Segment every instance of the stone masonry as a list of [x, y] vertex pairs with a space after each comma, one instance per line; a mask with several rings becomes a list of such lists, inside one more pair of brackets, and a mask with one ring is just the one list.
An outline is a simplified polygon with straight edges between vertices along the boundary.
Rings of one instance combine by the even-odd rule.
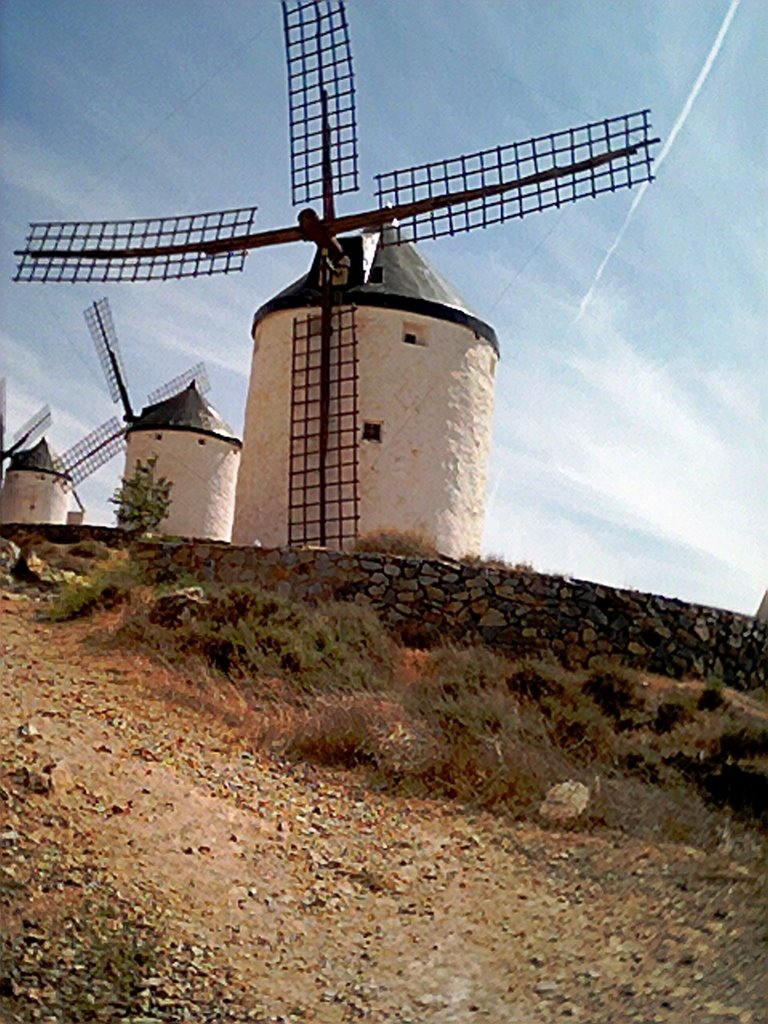
[[[259, 586], [286, 596], [315, 602], [332, 599], [370, 603], [388, 625], [396, 628], [408, 643], [419, 644], [447, 638], [460, 642], [480, 640], [514, 657], [552, 655], [569, 667], [581, 667], [597, 656], [618, 659], [624, 664], [677, 678], [717, 679], [744, 690], [768, 686], [768, 622], [725, 610], [685, 603], [678, 600], [564, 577], [443, 560], [399, 557], [372, 553], [350, 554], [320, 549], [238, 547], [221, 542], [152, 540], [134, 542], [131, 546], [152, 580], [196, 579]], [[10, 527], [1, 532], [24, 547], [25, 537], [42, 536], [58, 544], [90, 537], [124, 547], [127, 536], [120, 531], [93, 527]]]

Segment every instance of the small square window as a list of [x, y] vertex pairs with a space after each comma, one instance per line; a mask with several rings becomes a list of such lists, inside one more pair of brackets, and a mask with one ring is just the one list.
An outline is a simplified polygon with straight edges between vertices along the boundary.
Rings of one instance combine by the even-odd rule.
[[414, 345], [418, 345], [420, 342], [417, 334], [411, 331], [405, 331], [403, 334], [403, 342], [407, 344]]
[[381, 443], [382, 428], [382, 424], [374, 422], [366, 421], [363, 425], [363, 440]]

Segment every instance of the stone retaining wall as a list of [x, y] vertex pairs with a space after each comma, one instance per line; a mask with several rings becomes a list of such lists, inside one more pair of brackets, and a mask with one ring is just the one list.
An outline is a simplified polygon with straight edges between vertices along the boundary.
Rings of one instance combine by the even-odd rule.
[[[768, 685], [768, 624], [752, 617], [653, 595], [557, 576], [464, 565], [456, 562], [366, 553], [354, 555], [314, 549], [264, 549], [213, 542], [164, 540], [135, 542], [131, 546], [152, 579], [186, 578], [257, 585], [291, 597], [319, 601], [332, 598], [368, 602], [412, 644], [443, 638], [461, 641], [480, 639], [512, 656], [551, 653], [570, 668], [585, 665], [594, 655], [617, 658], [629, 665], [674, 677], [717, 678], [744, 690]], [[23, 546], [26, 538], [43, 536], [54, 543], [73, 543], [86, 537], [122, 547], [131, 540], [124, 532], [104, 527], [52, 526], [3, 527], [0, 532]]]
[[199, 542], [137, 544], [134, 550], [157, 580], [187, 575], [204, 580], [257, 585], [291, 597], [318, 601], [331, 598], [369, 602], [389, 625], [396, 627], [407, 641], [418, 644], [441, 638], [459, 640], [479, 639], [513, 656], [552, 653], [569, 668], [584, 665], [594, 656], [616, 657], [628, 665], [674, 677], [717, 678], [744, 690], [768, 684], [768, 624], [748, 616], [653, 595], [558, 576], [469, 566], [454, 562], [366, 553], [355, 555], [312, 549], [263, 549]]

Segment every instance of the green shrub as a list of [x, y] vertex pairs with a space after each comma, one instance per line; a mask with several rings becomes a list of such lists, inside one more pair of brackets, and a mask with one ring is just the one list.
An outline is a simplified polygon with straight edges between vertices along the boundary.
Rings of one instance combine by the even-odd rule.
[[725, 703], [724, 686], [723, 681], [719, 679], [710, 679], [707, 683], [698, 700], [698, 709], [704, 711], [713, 711], [719, 709]]
[[46, 612], [46, 617], [53, 621], [65, 621], [88, 615], [97, 610], [111, 608], [127, 600], [132, 590], [143, 581], [141, 569], [122, 553], [107, 562], [97, 564], [89, 575], [74, 580], [63, 586]]
[[694, 706], [691, 700], [683, 697], [673, 697], [662, 700], [658, 705], [652, 725], [653, 730], [658, 734], [668, 733], [678, 725], [692, 721], [694, 717]]
[[155, 470], [158, 459], [157, 455], [153, 455], [144, 463], [137, 459], [132, 476], [125, 478], [109, 500], [116, 508], [116, 520], [119, 527], [124, 530], [139, 533], [145, 533], [156, 529], [163, 519], [167, 518], [171, 503], [172, 482], [163, 477], [155, 478]]
[[275, 675], [288, 677], [296, 689], [358, 690], [381, 686], [391, 671], [393, 643], [375, 614], [370, 608], [349, 603], [332, 602], [316, 607], [255, 588], [240, 585], [229, 587], [205, 586], [205, 599], [189, 621], [173, 629], [146, 628], [144, 621], [133, 622], [132, 635], [150, 642], [154, 641], [165, 650], [172, 646], [179, 652], [198, 655], [215, 669], [229, 676], [250, 678], [256, 676]]

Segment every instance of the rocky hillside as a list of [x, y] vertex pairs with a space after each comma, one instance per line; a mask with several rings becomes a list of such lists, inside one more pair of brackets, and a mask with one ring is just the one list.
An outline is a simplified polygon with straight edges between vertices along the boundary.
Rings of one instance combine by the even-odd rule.
[[659, 822], [653, 838], [595, 822], [566, 824], [468, 809], [459, 802], [390, 793], [363, 770], [341, 771], [278, 755], [257, 742], [260, 711], [237, 686], [124, 644], [120, 609], [61, 624], [40, 619], [47, 593], [16, 584], [0, 591], [0, 1019], [23, 1022], [132, 1021], [136, 1024], [214, 1021], [423, 1024], [578, 1021], [623, 1024], [758, 1024], [767, 1018], [764, 864], [759, 834], [719, 815], [707, 840], [676, 834], [675, 821]]

